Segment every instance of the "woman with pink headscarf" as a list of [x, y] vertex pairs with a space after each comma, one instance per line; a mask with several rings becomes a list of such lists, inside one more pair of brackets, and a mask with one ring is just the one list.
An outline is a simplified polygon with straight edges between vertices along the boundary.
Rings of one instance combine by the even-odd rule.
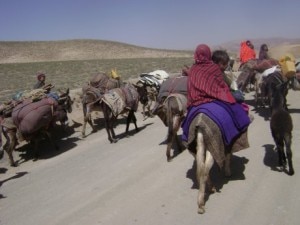
[[185, 143], [188, 140], [189, 128], [194, 118], [200, 113], [204, 113], [214, 121], [219, 126], [224, 138], [224, 143], [226, 146], [230, 146], [237, 136], [246, 131], [250, 121], [247, 110], [241, 104], [236, 101], [223, 77], [223, 73], [218, 65], [212, 61], [212, 55], [209, 47], [203, 43], [197, 46], [194, 55], [194, 63], [191, 67], [188, 72], [187, 90], [188, 94], [187, 113], [186, 117], [182, 125], [183, 132], [182, 139]]
[[196, 49], [194, 55], [195, 62], [191, 67], [188, 72], [188, 107], [198, 105], [204, 103], [210, 102], [215, 100], [219, 100], [224, 101], [230, 103], [235, 103], [236, 101], [231, 93], [229, 88], [225, 81], [224, 82], [223, 74], [219, 66], [212, 61], [211, 57], [212, 55], [209, 47], [204, 44], [199, 44]]

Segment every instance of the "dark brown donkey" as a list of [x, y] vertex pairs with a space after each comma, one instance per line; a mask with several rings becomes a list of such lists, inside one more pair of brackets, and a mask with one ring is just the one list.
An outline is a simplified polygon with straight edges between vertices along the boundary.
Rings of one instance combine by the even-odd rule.
[[286, 97], [287, 87], [288, 83], [286, 82], [281, 84], [272, 86], [273, 90], [272, 93], [271, 102], [272, 116], [271, 114], [270, 126], [272, 135], [275, 142], [278, 154], [278, 162], [279, 166], [285, 169], [287, 161], [289, 168], [288, 175], [293, 175], [294, 171], [292, 159], [292, 152], [291, 148], [292, 140], [292, 135], [293, 125], [292, 118], [289, 113], [286, 107], [286, 102], [285, 95]]
[[167, 161], [172, 161], [171, 153], [171, 149], [175, 138], [177, 145], [180, 153], [182, 150], [182, 145], [177, 135], [177, 133], [180, 128], [186, 112], [187, 98], [187, 76], [179, 76], [177, 77], [170, 78], [162, 83], [157, 99], [156, 103], [152, 111], [153, 114], [158, 116], [162, 121], [167, 128], [168, 126], [167, 141], [166, 139], [167, 145], [166, 155], [167, 157]]
[[26, 99], [22, 101], [12, 109], [11, 113], [4, 116], [0, 127], [6, 140], [6, 142], [3, 148], [8, 154], [11, 166], [15, 166], [17, 165], [13, 157], [13, 151], [18, 143], [19, 142], [24, 140], [28, 142], [32, 142], [34, 145], [34, 157], [38, 159], [38, 150], [37, 150], [39, 138], [44, 136], [48, 138], [51, 144], [57, 149], [58, 147], [53, 141], [49, 132], [48, 128], [53, 125], [58, 121], [64, 126], [67, 119], [67, 112], [72, 112], [72, 102], [69, 96], [69, 89], [67, 92], [60, 95], [58, 99], [50, 97], [45, 97], [37, 101], [32, 101], [32, 99]]
[[105, 120], [106, 130], [108, 135], [108, 139], [111, 143], [115, 143], [119, 140], [116, 136], [114, 130], [114, 124], [117, 119], [119, 115], [127, 113], [126, 128], [125, 133], [128, 134], [130, 122], [134, 122], [136, 132], [140, 131], [137, 126], [137, 120], [135, 114], [138, 108], [139, 101], [141, 96], [146, 94], [145, 88], [131, 84], [126, 84], [119, 88], [112, 89], [103, 95], [101, 99], [101, 108], [102, 108]]
[[96, 132], [96, 129], [92, 122], [91, 113], [94, 111], [102, 111], [99, 101], [104, 93], [111, 89], [120, 87], [121, 81], [117, 79], [110, 78], [109, 76], [104, 73], [99, 73], [94, 75], [90, 78], [90, 79], [89, 83], [82, 88], [82, 103], [84, 120], [82, 130], [82, 137], [86, 136], [85, 131], [86, 133], [86, 126], [87, 122], [92, 128], [92, 132]]

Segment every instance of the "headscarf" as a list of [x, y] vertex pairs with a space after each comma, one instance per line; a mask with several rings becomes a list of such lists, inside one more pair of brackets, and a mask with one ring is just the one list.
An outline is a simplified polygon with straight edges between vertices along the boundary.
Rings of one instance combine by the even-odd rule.
[[269, 59], [268, 50], [268, 48], [266, 44], [262, 44], [260, 48], [259, 55], [259, 60]]
[[241, 42], [240, 49], [240, 60], [242, 64], [247, 62], [248, 61], [252, 59], [255, 59], [256, 57], [256, 53], [251, 42], [249, 41], [243, 41], [245, 42]]
[[43, 76], [45, 79], [45, 74], [41, 73], [38, 73], [37, 75], [37, 79], [40, 81]]
[[192, 66], [189, 71], [188, 78], [188, 106], [195, 106], [204, 103], [213, 101], [217, 99], [223, 101], [230, 103], [234, 103], [236, 102], [223, 78], [223, 74], [218, 65], [214, 63], [211, 59], [211, 52], [209, 47], [205, 44], [197, 45], [194, 55], [195, 62]]
[[194, 53], [194, 57], [196, 65], [197, 64], [205, 63], [209, 63], [213, 62], [211, 60], [212, 55], [210, 49], [207, 45], [203, 44], [199, 44], [201, 45], [198, 45]]

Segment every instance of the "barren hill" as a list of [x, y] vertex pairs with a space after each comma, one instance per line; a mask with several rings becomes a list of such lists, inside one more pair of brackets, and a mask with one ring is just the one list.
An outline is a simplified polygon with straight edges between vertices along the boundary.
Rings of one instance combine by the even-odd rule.
[[144, 58], [179, 57], [190, 57], [192, 52], [188, 51], [155, 49], [141, 47], [117, 42], [98, 40], [66, 40], [64, 41], [54, 41], [10, 42], [0, 42], [0, 63], [12, 63], [35, 62], [57, 61], [78, 60], [101, 59]]
[[[142, 58], [159, 58], [182, 57], [192, 57], [194, 51], [192, 51], [147, 48], [118, 42], [99, 40], [80, 39], [82, 40], [45, 41], [31, 41], [15, 42], [4, 41], [0, 42], [0, 64], [11, 63], [41, 62], [58, 61], [82, 60], [103, 59], [119, 59]], [[271, 56], [277, 58], [286, 53], [290, 53], [294, 54], [296, 58], [300, 58], [300, 39], [271, 38], [269, 39], [251, 39], [258, 53], [261, 44], [264, 43], [268, 44]], [[225, 49], [233, 56], [238, 56], [240, 40], [236, 40], [211, 47], [214, 49]]]

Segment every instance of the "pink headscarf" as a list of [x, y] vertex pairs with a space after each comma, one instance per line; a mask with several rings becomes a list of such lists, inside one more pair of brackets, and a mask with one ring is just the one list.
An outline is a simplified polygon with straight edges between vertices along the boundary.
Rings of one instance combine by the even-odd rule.
[[188, 72], [188, 106], [195, 106], [204, 103], [213, 101], [217, 99], [223, 101], [230, 103], [234, 103], [236, 102], [232, 95], [228, 86], [225, 82], [223, 76], [222, 72], [218, 65], [213, 62], [211, 58], [211, 52], [209, 47], [205, 44], [201, 44], [197, 46], [194, 55], [195, 63]]
[[194, 57], [196, 65], [197, 64], [203, 63], [207, 63], [209, 62], [213, 63], [211, 59], [211, 52], [210, 48], [206, 45], [205, 44], [201, 44], [199, 45], [198, 45], [194, 53]]

